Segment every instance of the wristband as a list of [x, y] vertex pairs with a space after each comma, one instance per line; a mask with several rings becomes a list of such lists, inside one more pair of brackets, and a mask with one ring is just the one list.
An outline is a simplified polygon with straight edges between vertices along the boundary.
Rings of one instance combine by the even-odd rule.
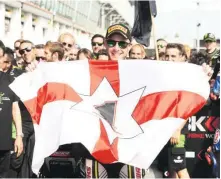
[[15, 137], [20, 136], [21, 136], [23, 139], [24, 135], [23, 133], [19, 133], [15, 135], [17, 136]]

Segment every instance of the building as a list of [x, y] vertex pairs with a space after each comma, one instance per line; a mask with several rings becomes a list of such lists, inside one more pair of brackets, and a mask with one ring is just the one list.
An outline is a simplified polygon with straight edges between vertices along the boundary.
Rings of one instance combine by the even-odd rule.
[[109, 1], [105, 0], [65, 0], [67, 1], [59, 0], [32, 0], [26, 1], [22, 0], [12, 1], [0, 0], [0, 38], [7, 46], [12, 47], [14, 41], [21, 38], [30, 40], [35, 44], [42, 44], [49, 40], [56, 41], [59, 35], [64, 32], [69, 32], [74, 35], [78, 44], [82, 47], [91, 49], [90, 41], [91, 37], [96, 33], [104, 34], [108, 26], [115, 23], [124, 23], [132, 29], [134, 16], [133, 4], [127, 0], [113, 0]]

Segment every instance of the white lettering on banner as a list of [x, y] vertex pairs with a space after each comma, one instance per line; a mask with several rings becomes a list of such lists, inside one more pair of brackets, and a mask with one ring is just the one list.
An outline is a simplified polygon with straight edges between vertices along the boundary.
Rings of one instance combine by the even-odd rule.
[[206, 138], [212, 139], [213, 137], [214, 139], [214, 134], [205, 134]]
[[203, 132], [207, 131], [205, 129], [201, 124], [206, 118], [206, 116], [201, 116], [197, 121], [196, 116], [193, 116], [189, 118], [189, 121], [188, 130], [195, 132], [198, 127], [199, 132], [200, 131]]

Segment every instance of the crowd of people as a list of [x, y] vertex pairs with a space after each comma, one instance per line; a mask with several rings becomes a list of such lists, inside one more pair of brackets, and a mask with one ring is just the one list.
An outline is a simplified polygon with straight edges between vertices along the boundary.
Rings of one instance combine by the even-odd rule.
[[[53, 62], [64, 61], [87, 60], [128, 60], [133, 59], [142, 60], [154, 60], [180, 62], [192, 63], [203, 66], [207, 74], [210, 78], [211, 90], [219, 71], [220, 50], [217, 46], [216, 39], [214, 35], [210, 33], [205, 34], [204, 39], [206, 50], [202, 52], [196, 52], [187, 45], [167, 42], [165, 39], [157, 39], [157, 47], [159, 58], [156, 56], [155, 58], [148, 56], [147, 52], [143, 45], [136, 42], [131, 35], [130, 30], [124, 24], [114, 24], [107, 29], [106, 35], [96, 34], [92, 37], [91, 41], [92, 51], [88, 49], [79, 47], [76, 43], [74, 36], [70, 33], [64, 33], [59, 36], [57, 42], [50, 41], [45, 44], [34, 44], [27, 39], [19, 39], [15, 41], [13, 50], [4, 46], [4, 42], [0, 41], [0, 177], [32, 177], [31, 166], [34, 144], [34, 130], [32, 120], [29, 113], [23, 104], [15, 94], [10, 89], [8, 85], [17, 77], [28, 71], [33, 71], [40, 62]], [[159, 165], [159, 169], [163, 172], [169, 169], [170, 177], [179, 178], [190, 178], [186, 166], [186, 162], [179, 163], [168, 165], [168, 161], [171, 156], [168, 156], [168, 150], [176, 150], [180, 152], [180, 156], [185, 160], [185, 135], [188, 131], [184, 123], [173, 135], [159, 155], [158, 159]], [[210, 101], [219, 100], [219, 93], [211, 97]]]

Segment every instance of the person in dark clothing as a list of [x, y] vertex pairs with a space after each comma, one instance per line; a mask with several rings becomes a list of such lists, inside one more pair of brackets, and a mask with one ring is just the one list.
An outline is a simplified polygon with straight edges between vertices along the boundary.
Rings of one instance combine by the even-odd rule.
[[21, 116], [19, 107], [18, 103], [19, 99], [15, 94], [9, 87], [10, 83], [11, 85], [12, 80], [11, 76], [7, 74], [2, 70], [5, 66], [5, 49], [4, 45], [1, 41], [0, 44], [0, 51], [2, 52], [0, 55], [0, 178], [8, 177], [10, 165], [10, 152], [13, 148], [11, 144], [12, 142], [12, 120], [13, 118], [15, 124], [16, 130], [16, 138], [14, 143], [14, 151], [16, 155], [16, 158], [20, 156], [23, 150], [23, 146], [22, 137], [24, 136], [22, 132]]
[[[11, 156], [11, 164], [14, 163], [10, 168], [9, 177], [31, 177], [25, 173], [28, 173], [26, 172], [31, 170], [30, 166], [29, 167], [30, 170], [27, 170], [30, 156], [28, 152], [33, 152], [33, 148], [31, 149], [32, 151], [27, 151], [27, 147], [29, 139], [34, 133], [34, 130], [32, 120], [30, 115], [23, 103], [20, 100], [18, 103], [21, 112], [22, 124], [22, 130], [24, 135], [23, 140], [24, 152], [18, 157], [16, 157], [14, 153]], [[2, 71], [10, 77], [11, 83], [17, 77], [21, 75], [24, 71], [20, 69], [16, 68], [12, 65], [13, 58], [13, 53], [14, 53], [10, 48], [6, 47], [4, 51], [4, 55], [2, 58], [2, 63], [1, 67]], [[12, 146], [13, 144], [15, 142], [12, 142]]]

